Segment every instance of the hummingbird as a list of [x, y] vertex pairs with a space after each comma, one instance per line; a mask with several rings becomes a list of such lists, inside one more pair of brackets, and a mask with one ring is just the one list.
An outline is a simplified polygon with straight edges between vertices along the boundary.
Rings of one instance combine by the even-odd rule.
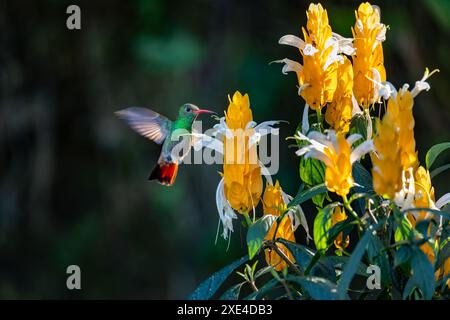
[[124, 121], [139, 134], [149, 139], [162, 146], [161, 152], [157, 163], [151, 172], [148, 180], [156, 180], [163, 185], [170, 186], [174, 184], [178, 169], [178, 165], [187, 154], [187, 152], [180, 155], [173, 152], [176, 146], [179, 144], [180, 132], [185, 132], [182, 142], [188, 148], [182, 148], [182, 150], [189, 150], [193, 143], [191, 135], [185, 135], [192, 133], [192, 126], [194, 122], [199, 114], [216, 114], [215, 112], [204, 109], [200, 109], [196, 106], [187, 102], [179, 108], [177, 119], [173, 121], [162, 115], [150, 109], [139, 107], [131, 107], [115, 112], [119, 119]]

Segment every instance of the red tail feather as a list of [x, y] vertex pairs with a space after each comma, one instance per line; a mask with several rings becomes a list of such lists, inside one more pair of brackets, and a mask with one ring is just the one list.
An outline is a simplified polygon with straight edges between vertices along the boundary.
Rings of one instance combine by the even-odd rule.
[[160, 183], [164, 185], [171, 186], [174, 182], [177, 174], [178, 168], [178, 164], [176, 163], [170, 163], [161, 161], [156, 164], [149, 177], [149, 180], [156, 180]]

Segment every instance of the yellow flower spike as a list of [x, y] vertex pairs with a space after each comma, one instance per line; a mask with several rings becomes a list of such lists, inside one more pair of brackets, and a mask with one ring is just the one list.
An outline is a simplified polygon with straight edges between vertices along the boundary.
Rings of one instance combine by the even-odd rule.
[[[263, 204], [263, 211], [266, 216], [268, 214], [278, 216], [286, 210], [286, 204], [283, 199], [282, 190], [278, 181], [273, 186], [267, 183], [262, 200]], [[295, 238], [290, 217], [286, 214], [280, 223], [280, 224], [277, 230], [277, 222], [274, 223], [266, 236], [265, 240], [271, 240], [275, 237], [275, 239], [282, 238], [291, 242], [295, 242]], [[265, 254], [266, 262], [275, 268], [275, 270], [280, 271], [284, 269], [287, 265], [286, 263], [274, 250], [266, 249]], [[277, 247], [286, 255], [291, 262], [295, 263], [295, 259], [289, 250], [281, 243], [276, 243]], [[275, 235], [275, 229], [277, 233]]]
[[262, 201], [263, 205], [263, 210], [264, 214], [269, 214], [273, 215], [278, 216], [286, 209], [286, 205], [283, 199], [281, 186], [277, 180], [275, 185], [271, 185], [267, 182]]
[[367, 108], [378, 100], [378, 91], [373, 80], [379, 83], [386, 81], [386, 73], [383, 62], [384, 63], [382, 43], [385, 39], [386, 26], [380, 22], [380, 14], [379, 9], [367, 2], [361, 4], [355, 13], [356, 17], [356, 21], [355, 25], [352, 29], [352, 33], [354, 38], [354, 46], [356, 53], [353, 57], [354, 85], [353, 91], [358, 104], [365, 108]]
[[394, 119], [389, 112], [384, 115], [383, 120], [377, 122], [377, 134], [374, 139], [374, 144], [376, 152], [371, 157], [373, 165], [372, 173], [373, 179], [374, 191], [378, 194], [389, 199], [394, 199], [396, 193], [401, 189], [402, 169], [398, 142], [399, 140], [399, 136]]
[[359, 160], [365, 154], [373, 150], [373, 144], [371, 140], [365, 141], [352, 150], [352, 144], [363, 137], [357, 134], [351, 135], [346, 139], [344, 133], [337, 133], [333, 130], [328, 130], [326, 135], [316, 131], [311, 131], [306, 137], [302, 132], [297, 132], [296, 139], [300, 140], [304, 140], [311, 143], [299, 149], [296, 153], [299, 156], [311, 157], [321, 161], [326, 165], [325, 176], [325, 184], [330, 192], [334, 192], [342, 197], [346, 197], [350, 190], [354, 184], [354, 180], [352, 176], [352, 166], [354, 162]]
[[[443, 266], [439, 267], [437, 271], [435, 273], [435, 278], [438, 279], [445, 277], [450, 273], [450, 257], [446, 259]], [[448, 279], [446, 283], [448, 288], [450, 289], [450, 279]]]
[[257, 162], [257, 151], [256, 144], [249, 149], [249, 137], [254, 134], [254, 129], [246, 127], [253, 119], [248, 94], [243, 95], [237, 91], [230, 100], [228, 108], [225, 114], [226, 126], [232, 131], [232, 137], [224, 137], [224, 170], [223, 174], [224, 180], [224, 192], [225, 196], [232, 208], [241, 213], [247, 212], [256, 207], [259, 202], [262, 192], [263, 187], [262, 182], [261, 169]]
[[351, 149], [350, 145], [345, 138], [344, 134], [336, 134], [338, 147], [337, 149], [326, 147], [325, 153], [331, 161], [331, 165], [326, 167], [325, 176], [325, 184], [329, 190], [341, 196], [345, 196], [349, 193], [350, 189], [354, 184], [354, 181], [352, 175], [352, 166], [350, 160]]
[[344, 63], [338, 65], [338, 71], [337, 75], [338, 79], [337, 87], [332, 101], [327, 108], [325, 116], [325, 119], [336, 131], [346, 133], [349, 131], [352, 115], [352, 110], [353, 106], [352, 104], [353, 82], [353, 70], [351, 62], [348, 58], [344, 57]]
[[415, 147], [416, 147], [414, 135], [414, 127], [415, 123], [412, 110], [414, 101], [410, 92], [406, 90], [400, 90], [398, 94], [394, 97], [391, 97], [388, 102], [388, 112], [390, 112], [394, 118], [399, 131], [399, 139], [398, 143], [400, 148], [401, 158], [401, 162], [404, 170], [417, 167], [418, 163], [417, 155]]
[[[338, 206], [334, 210], [332, 214], [332, 226], [333, 226], [338, 223], [347, 219], [347, 216], [344, 209]], [[342, 232], [335, 238], [334, 243], [335, 247], [341, 250], [346, 248], [349, 244], [350, 240], [349, 241], [349, 236], [347, 236], [344, 242], [343, 237], [343, 232]]]
[[332, 31], [328, 21], [327, 11], [319, 4], [310, 4], [307, 13], [307, 31], [302, 27], [305, 41], [305, 48], [301, 51], [303, 58], [303, 68], [297, 73], [299, 84], [299, 93], [306, 102], [314, 110], [320, 109], [327, 103], [332, 101], [337, 85], [337, 75], [338, 63], [336, 59], [337, 53], [333, 45], [326, 46], [332, 37]]
[[[415, 184], [415, 189], [414, 206], [417, 208], [433, 208], [434, 206], [435, 198], [434, 189], [431, 183], [430, 173], [423, 167], [421, 166], [416, 169], [414, 176]], [[425, 218], [428, 213], [424, 211], [420, 211], [417, 215], [416, 221], [419, 221]], [[416, 224], [414, 222], [413, 226]]]

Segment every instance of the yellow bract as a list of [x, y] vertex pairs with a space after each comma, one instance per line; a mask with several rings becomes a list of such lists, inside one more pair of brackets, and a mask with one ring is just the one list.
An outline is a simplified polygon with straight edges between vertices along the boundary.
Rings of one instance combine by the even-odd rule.
[[[331, 219], [332, 217], [332, 226], [333, 226], [338, 223], [347, 219], [347, 216], [344, 209], [338, 206], [334, 209]], [[345, 242], [343, 239], [343, 232], [341, 232], [336, 238], [334, 241], [334, 245], [339, 249], [344, 249], [348, 246], [350, 241], [348, 236], [345, 238]]]
[[242, 96], [240, 92], [236, 92], [230, 101], [226, 115], [226, 122], [227, 126], [231, 131], [233, 137], [224, 138], [224, 152], [225, 156], [223, 169], [224, 183], [224, 190], [225, 196], [233, 209], [241, 213], [247, 212], [256, 207], [260, 199], [263, 187], [262, 183], [261, 170], [257, 160], [257, 149], [256, 144], [249, 148], [249, 137], [254, 133], [254, 129], [246, 129], [247, 124], [253, 119], [248, 94]]
[[378, 10], [373, 7], [370, 3], [366, 2], [361, 4], [355, 13], [356, 17], [356, 22], [352, 31], [354, 39], [354, 46], [356, 53], [353, 57], [354, 85], [353, 91], [358, 104], [366, 108], [375, 102], [377, 94], [373, 80], [380, 82], [386, 81], [386, 72], [383, 63], [383, 51], [381, 43], [384, 37], [385, 27], [380, 21], [380, 14]]
[[[263, 211], [265, 215], [268, 214], [278, 216], [285, 211], [286, 205], [283, 199], [281, 188], [278, 181], [274, 186], [267, 184], [264, 192], [263, 201]], [[276, 229], [275, 239], [282, 238], [291, 242], [295, 242], [295, 238], [291, 220], [288, 215], [285, 215], [277, 229], [277, 223], [274, 223], [266, 236], [266, 240], [272, 240]], [[283, 270], [287, 265], [286, 263], [274, 250], [266, 249], [265, 254], [266, 262], [276, 270], [279, 271]], [[291, 262], [295, 263], [295, 259], [289, 250], [281, 243], [276, 243], [277, 247], [282, 251]]]
[[[450, 257], [446, 259], [443, 266], [439, 267], [435, 274], [435, 278], [438, 279], [445, 277], [450, 273]], [[448, 279], [446, 283], [448, 288], [450, 289], [450, 279]]]
[[297, 73], [299, 84], [302, 89], [300, 94], [311, 107], [314, 110], [322, 108], [327, 103], [332, 101], [337, 84], [337, 62], [333, 62], [326, 65], [330, 54], [333, 50], [333, 46], [326, 47], [326, 43], [332, 36], [332, 31], [328, 21], [327, 11], [319, 4], [310, 4], [307, 14], [307, 30], [302, 28], [306, 45], [310, 45], [318, 51], [313, 53], [305, 54], [305, 50], [301, 51], [303, 58], [303, 67], [301, 71]]
[[404, 170], [417, 167], [418, 163], [417, 154], [415, 148], [414, 127], [415, 123], [412, 110], [414, 101], [410, 92], [406, 90], [400, 90], [396, 97], [389, 98], [388, 107], [389, 111], [395, 119], [395, 122], [399, 132], [399, 142], [398, 140], [401, 156], [401, 162]]
[[[435, 200], [434, 188], [432, 187], [430, 175], [428, 171], [423, 167], [421, 166], [417, 168], [414, 176], [415, 180], [415, 191], [414, 206], [417, 208], [431, 208]], [[420, 211], [417, 220], [424, 219], [426, 215], [426, 211]]]
[[401, 188], [401, 183], [402, 169], [398, 142], [399, 140], [399, 136], [394, 119], [388, 108], [388, 110], [382, 121], [377, 121], [377, 134], [374, 139], [374, 144], [376, 153], [371, 155], [373, 166], [372, 172], [374, 188], [375, 192], [384, 197], [390, 199], [394, 199], [395, 195]]
[[350, 161], [351, 147], [346, 139], [344, 134], [338, 133], [336, 136], [337, 144], [338, 148], [330, 147], [326, 147], [324, 151], [325, 155], [330, 159], [330, 164], [327, 164], [325, 175], [325, 183], [329, 191], [334, 192], [341, 196], [346, 196], [349, 192], [350, 188], [355, 184], [352, 175], [352, 166]]
[[344, 57], [344, 63], [339, 63], [337, 75], [338, 79], [337, 83], [337, 87], [332, 101], [327, 108], [325, 116], [325, 120], [338, 132], [347, 133], [349, 129], [352, 117], [352, 103], [353, 81], [353, 71], [351, 62], [348, 58]]

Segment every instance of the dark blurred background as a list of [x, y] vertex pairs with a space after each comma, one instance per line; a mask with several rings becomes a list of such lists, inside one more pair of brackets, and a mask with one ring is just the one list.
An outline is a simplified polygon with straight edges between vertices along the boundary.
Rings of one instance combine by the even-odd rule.
[[[300, 60], [296, 49], [276, 44], [283, 34], [300, 34], [309, 1], [165, 1], [161, 0], [107, 1], [25, 1], [0, 0], [0, 298], [184, 298], [207, 276], [245, 253], [245, 234], [237, 222], [228, 253], [224, 239], [214, 243], [218, 219], [215, 203], [215, 191], [219, 178], [220, 166], [194, 165], [181, 167], [176, 184], [169, 188], [145, 180], [158, 157], [159, 147], [134, 133], [113, 116], [113, 112], [129, 105], [147, 106], [172, 118], [181, 104], [189, 102], [221, 112], [227, 107], [227, 95], [237, 90], [249, 93], [255, 121], [286, 119], [291, 123], [282, 125], [280, 137], [293, 135], [305, 103], [297, 96], [295, 75], [282, 76], [279, 65], [267, 65], [270, 61], [286, 57]], [[388, 79], [397, 86], [421, 79], [425, 67], [441, 69], [431, 80], [432, 90], [416, 98], [414, 110], [416, 121], [415, 133], [421, 162], [431, 144], [450, 140], [450, 102], [448, 98], [450, 77], [450, 0], [424, 0], [420, 1], [375, 1], [382, 9], [382, 21], [390, 26], [384, 48]], [[351, 36], [350, 27], [355, 23], [354, 12], [360, 1], [321, 1], [328, 11], [333, 30], [345, 36]], [[295, 195], [299, 185], [298, 160], [293, 151], [284, 140], [280, 148], [281, 166], [277, 178], [288, 193]], [[82, 290], [77, 292], [66, 290], [66, 266], [78, 264], [82, 271]], [[66, 7], [77, 3], [81, 8], [82, 30], [69, 31], [66, 27]], [[434, 180], [437, 196], [450, 191], [447, 172]], [[312, 207], [305, 207], [311, 218], [315, 211]], [[298, 240], [304, 243], [304, 235], [299, 232]]]

